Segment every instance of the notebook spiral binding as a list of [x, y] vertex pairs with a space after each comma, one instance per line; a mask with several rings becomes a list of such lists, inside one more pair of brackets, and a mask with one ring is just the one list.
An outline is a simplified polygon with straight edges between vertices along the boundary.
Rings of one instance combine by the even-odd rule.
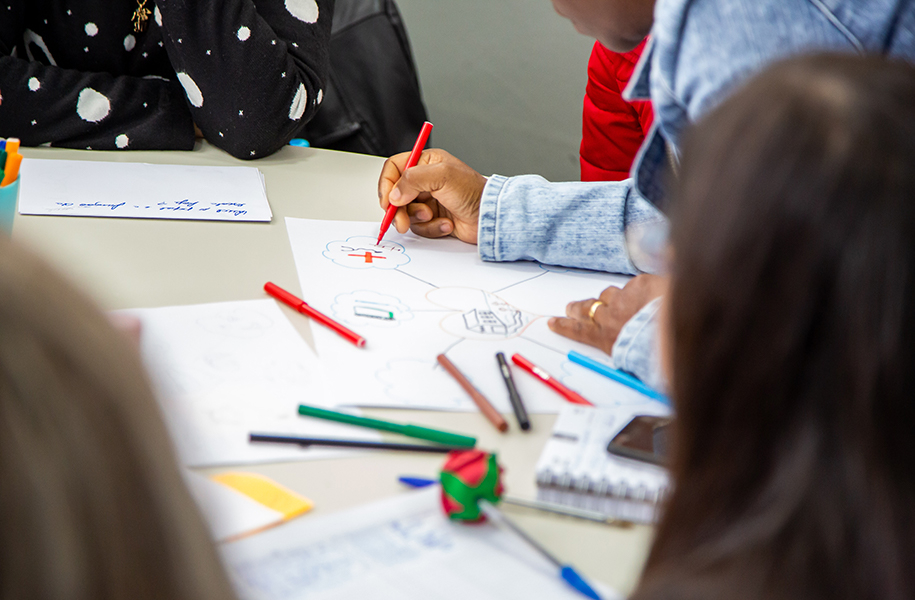
[[556, 473], [546, 468], [536, 476], [537, 500], [598, 512], [611, 517], [642, 523], [655, 523], [659, 516], [659, 509], [668, 495], [668, 488], [651, 489], [644, 485], [631, 485], [626, 481], [622, 480], [614, 482], [607, 479], [594, 480], [586, 476], [576, 478], [567, 473]]
[[654, 523], [658, 517], [670, 484], [669, 474], [664, 468], [611, 454], [606, 450], [610, 441], [636, 414], [669, 414], [669, 407], [648, 403], [644, 405], [613, 407], [591, 407], [572, 405], [563, 407], [554, 425], [552, 435], [544, 447], [535, 469], [535, 481], [539, 500], [601, 513], [609, 517], [644, 523]]

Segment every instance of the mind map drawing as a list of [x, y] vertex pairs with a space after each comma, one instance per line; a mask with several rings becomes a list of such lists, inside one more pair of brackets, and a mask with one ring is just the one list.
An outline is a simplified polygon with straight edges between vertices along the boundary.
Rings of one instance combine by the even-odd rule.
[[440, 325], [443, 330], [461, 338], [482, 340], [507, 339], [521, 334], [528, 324], [539, 317], [516, 308], [496, 295], [485, 291], [471, 288], [460, 288], [444, 287], [433, 290], [426, 294], [426, 298], [432, 303], [454, 312], [443, 318]]
[[[439, 366], [435, 356], [445, 353], [502, 412], [511, 412], [507, 393], [494, 355], [519, 353], [597, 404], [613, 404], [634, 401], [614, 383], [567, 360], [568, 351], [574, 349], [596, 359], [609, 360], [597, 350], [556, 335], [547, 327], [547, 316], [563, 315], [568, 301], [597, 297], [609, 284], [623, 285], [627, 278], [579, 270], [545, 266], [530, 262], [492, 263], [482, 262], [475, 247], [453, 239], [433, 240], [391, 232], [381, 244], [376, 244], [377, 223], [332, 222], [287, 218], [287, 227], [305, 299], [319, 310], [325, 309], [369, 340], [365, 349], [354, 351], [319, 329], [312, 329], [319, 356], [338, 375], [334, 379], [341, 382], [334, 393], [337, 405], [378, 406], [467, 411], [476, 410], [472, 402]], [[519, 373], [514, 377], [531, 412], [557, 413], [565, 401], [537, 380]]]
[[353, 292], [337, 295], [332, 306], [334, 318], [354, 326], [389, 327], [395, 327], [413, 318], [413, 314], [409, 307], [394, 296], [388, 295], [366, 290], [357, 290]]
[[406, 249], [401, 244], [384, 241], [378, 245], [370, 236], [354, 236], [342, 241], [333, 241], [328, 243], [322, 255], [340, 266], [356, 269], [396, 269], [410, 262], [410, 258], [406, 253]]

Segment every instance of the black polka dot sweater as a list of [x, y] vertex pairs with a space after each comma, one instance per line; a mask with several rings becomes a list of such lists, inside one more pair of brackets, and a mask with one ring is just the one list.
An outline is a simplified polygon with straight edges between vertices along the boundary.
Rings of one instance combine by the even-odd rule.
[[[210, 142], [240, 158], [257, 158], [276, 151], [296, 135], [320, 105], [328, 66], [328, 47], [334, 0], [154, 0], [84, 0], [0, 0], [0, 137], [18, 136], [24, 144], [97, 149], [192, 149], [195, 123]], [[147, 16], [144, 31], [135, 32], [133, 18]]]

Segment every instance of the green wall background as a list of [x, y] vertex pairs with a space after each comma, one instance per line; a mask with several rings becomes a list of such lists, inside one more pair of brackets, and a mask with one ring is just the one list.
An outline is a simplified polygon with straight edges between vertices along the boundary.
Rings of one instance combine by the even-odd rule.
[[493, 173], [505, 175], [536, 173], [554, 181], [579, 180], [578, 151], [581, 133], [581, 111], [587, 76], [587, 61], [594, 41], [577, 33], [570, 22], [555, 13], [549, 0], [397, 0], [411, 39], [427, 108], [434, 124], [433, 145], [447, 150], [487, 176]]

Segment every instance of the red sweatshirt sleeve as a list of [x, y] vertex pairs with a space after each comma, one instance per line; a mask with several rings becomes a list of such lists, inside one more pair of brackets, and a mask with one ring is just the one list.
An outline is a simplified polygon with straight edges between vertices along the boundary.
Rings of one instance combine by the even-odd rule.
[[581, 177], [583, 181], [622, 180], [627, 178], [634, 158], [651, 124], [653, 116], [650, 104], [646, 102], [630, 103], [623, 99], [622, 92], [631, 75], [644, 45], [644, 41], [630, 53], [620, 54], [608, 50], [599, 43], [595, 43], [588, 66], [588, 81], [583, 112], [583, 133], [580, 151]]

